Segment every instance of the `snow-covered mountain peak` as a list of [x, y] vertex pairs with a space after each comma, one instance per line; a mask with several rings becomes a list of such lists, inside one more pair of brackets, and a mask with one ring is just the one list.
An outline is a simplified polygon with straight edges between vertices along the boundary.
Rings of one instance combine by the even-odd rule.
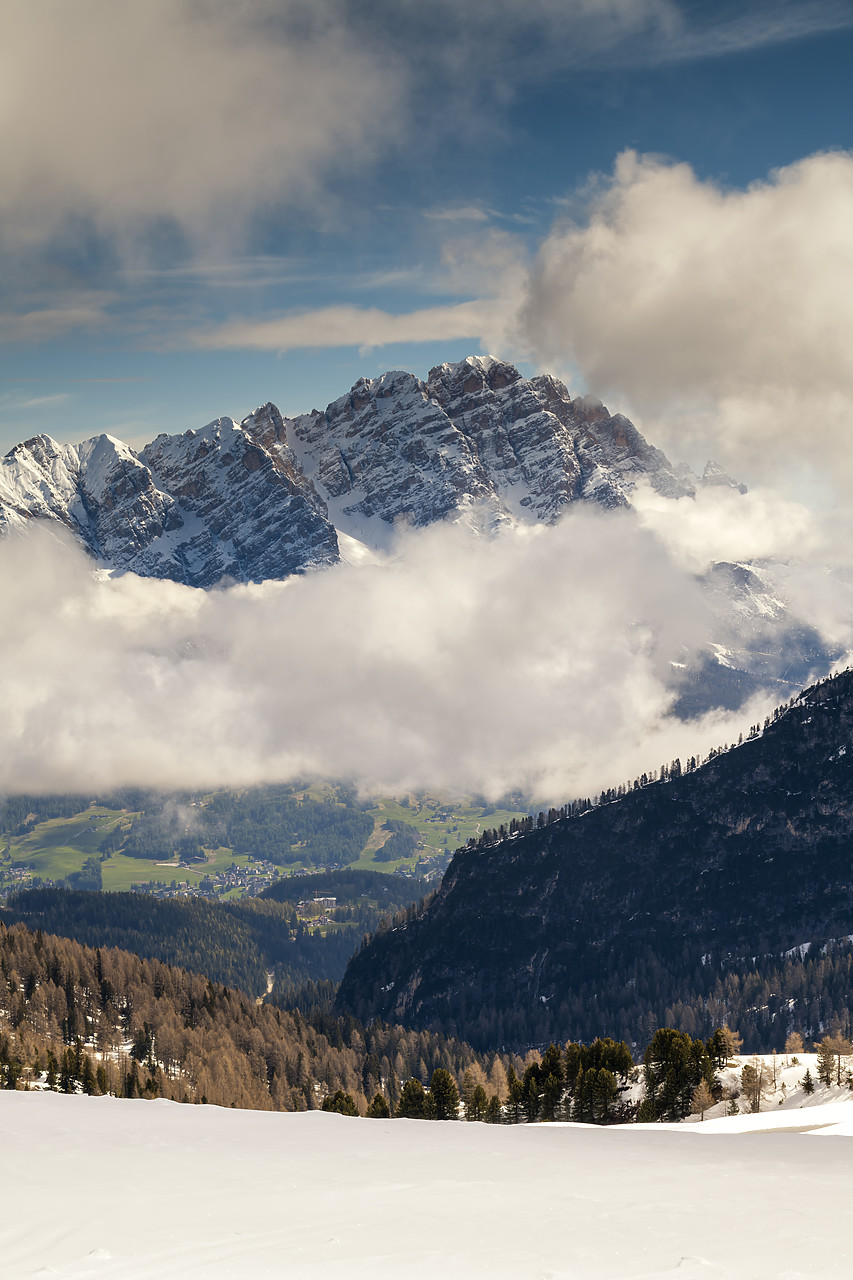
[[486, 532], [508, 522], [553, 522], [575, 500], [611, 507], [628, 505], [637, 480], [644, 479], [660, 492], [675, 497], [696, 491], [691, 479], [675, 471], [663, 454], [650, 446], [628, 420], [589, 398], [572, 398], [564, 384], [550, 374], [525, 379], [514, 365], [493, 356], [473, 356], [433, 367], [426, 382], [401, 369], [362, 379], [325, 409], [285, 420], [272, 402], [263, 403], [239, 423], [227, 415], [178, 435], [160, 435], [138, 454], [106, 434], [69, 447], [41, 435], [13, 449], [0, 470], [0, 520], [7, 524], [35, 517], [56, 519], [68, 526], [103, 564], [204, 586], [228, 576], [244, 580], [282, 576], [338, 559], [337, 529], [375, 549], [384, 547], [399, 521], [419, 527], [450, 518]]

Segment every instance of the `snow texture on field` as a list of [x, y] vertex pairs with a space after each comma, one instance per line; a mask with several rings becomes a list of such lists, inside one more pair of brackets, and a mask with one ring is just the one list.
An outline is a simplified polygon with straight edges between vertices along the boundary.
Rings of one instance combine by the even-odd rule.
[[424, 1280], [487, 1277], [491, 1280], [652, 1280], [784, 1280], [849, 1276], [853, 1255], [853, 1105], [847, 1103], [685, 1126], [631, 1126], [607, 1129], [577, 1125], [500, 1126], [352, 1119], [322, 1113], [272, 1114], [133, 1100], [3, 1091], [0, 1095], [2, 1170], [0, 1177], [0, 1274], [4, 1280], [38, 1277], [168, 1280], [196, 1277], [307, 1280]]

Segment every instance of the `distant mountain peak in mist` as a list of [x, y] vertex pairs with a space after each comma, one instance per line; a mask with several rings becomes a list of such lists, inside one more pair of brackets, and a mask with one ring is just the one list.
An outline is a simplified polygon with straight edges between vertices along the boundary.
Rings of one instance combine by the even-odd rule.
[[[647, 485], [666, 499], [693, 497], [702, 486], [742, 487], [711, 460], [700, 477], [651, 446], [629, 420], [589, 396], [572, 397], [563, 383], [548, 374], [525, 379], [512, 364], [485, 355], [433, 367], [426, 382], [403, 370], [363, 379], [324, 409], [286, 419], [267, 402], [239, 423], [227, 416], [177, 435], [160, 435], [138, 453], [108, 434], [65, 446], [42, 434], [15, 446], [0, 462], [0, 534], [39, 521], [68, 530], [99, 567], [208, 589], [220, 583], [273, 581], [346, 561], [357, 563], [388, 547], [400, 525], [422, 528], [447, 520], [487, 533], [522, 524], [552, 524], [576, 503], [611, 510], [629, 507], [638, 485]], [[824, 673], [833, 658], [810, 626], [785, 612], [784, 592], [771, 565], [755, 566], [715, 566], [704, 583], [715, 629], [704, 658], [672, 665], [677, 714], [689, 716], [710, 706], [738, 706], [759, 687], [785, 696], [811, 675]]]

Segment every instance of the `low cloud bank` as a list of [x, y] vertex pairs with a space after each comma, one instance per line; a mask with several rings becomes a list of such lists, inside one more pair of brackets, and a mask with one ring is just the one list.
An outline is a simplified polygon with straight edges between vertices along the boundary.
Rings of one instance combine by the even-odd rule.
[[438, 788], [498, 795], [511, 787], [556, 800], [596, 792], [674, 757], [694, 754], [734, 737], [769, 708], [763, 705], [685, 725], [669, 716], [671, 663], [697, 650], [708, 636], [710, 617], [693, 573], [677, 563], [660, 535], [643, 529], [634, 515], [574, 511], [557, 526], [528, 528], [483, 541], [461, 527], [440, 526], [402, 534], [393, 554], [380, 564], [336, 568], [289, 581], [206, 592], [129, 575], [99, 582], [81, 553], [40, 527], [0, 545], [0, 589], [6, 606], [0, 644], [0, 691], [5, 721], [0, 743], [0, 790], [99, 789], [128, 782], [165, 788], [267, 782], [306, 773], [352, 777], [365, 789]]

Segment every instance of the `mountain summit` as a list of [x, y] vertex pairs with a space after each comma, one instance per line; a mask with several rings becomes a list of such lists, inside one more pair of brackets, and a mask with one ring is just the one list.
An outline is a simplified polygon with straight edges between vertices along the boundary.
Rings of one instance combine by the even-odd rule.
[[[525, 379], [514, 366], [489, 356], [433, 367], [426, 382], [401, 370], [358, 380], [348, 393], [319, 411], [285, 419], [273, 404], [264, 404], [239, 423], [228, 417], [177, 435], [160, 435], [138, 454], [107, 434], [73, 445], [61, 445], [42, 434], [14, 447], [0, 462], [0, 534], [38, 519], [68, 530], [98, 566], [208, 589], [220, 583], [281, 579], [387, 549], [398, 526], [425, 527], [440, 521], [461, 522], [484, 534], [520, 524], [554, 523], [576, 503], [611, 509], [630, 507], [637, 485], [646, 484], [668, 500], [689, 497], [707, 485], [743, 488], [711, 461], [700, 478], [649, 444], [628, 419], [588, 397], [571, 397], [564, 384], [549, 374]], [[838, 653], [828, 650], [812, 626], [789, 608], [775, 565], [715, 565], [702, 583], [715, 633], [701, 662], [672, 666], [678, 714], [688, 716], [712, 706], [738, 706], [757, 689], [772, 687], [781, 698], [828, 669]]]
[[285, 420], [273, 404], [264, 405], [239, 423], [227, 417], [179, 435], [161, 435], [138, 454], [106, 434], [77, 445], [60, 445], [44, 434], [16, 446], [0, 463], [0, 532], [39, 518], [64, 525], [101, 566], [204, 587], [226, 580], [261, 581], [335, 563], [339, 557], [337, 530], [377, 548], [385, 545], [398, 521], [421, 527], [442, 519], [466, 519], [491, 528], [512, 521], [555, 521], [573, 501], [590, 501], [605, 507], [626, 506], [639, 479], [672, 498], [693, 493], [698, 479], [679, 472], [624, 418], [585, 398], [571, 398], [563, 383], [548, 375], [525, 380], [512, 365], [487, 357], [470, 357], [461, 363], [438, 365], [425, 382], [405, 372], [388, 372], [375, 379], [362, 379], [324, 410]]

